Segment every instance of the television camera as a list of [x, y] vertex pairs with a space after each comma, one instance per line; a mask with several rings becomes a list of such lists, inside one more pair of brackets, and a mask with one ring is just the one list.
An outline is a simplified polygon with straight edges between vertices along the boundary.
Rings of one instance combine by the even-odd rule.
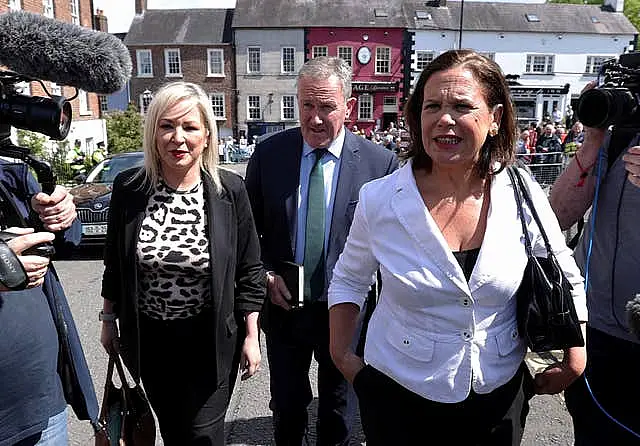
[[[56, 185], [56, 177], [50, 164], [32, 155], [28, 149], [13, 144], [10, 139], [11, 126], [44, 134], [55, 140], [63, 140], [68, 134], [72, 118], [72, 111], [70, 103], [66, 98], [49, 94], [43, 82], [33, 78], [7, 70], [0, 70], [0, 156], [23, 160], [34, 171], [43, 191], [48, 194], [52, 193]], [[7, 199], [0, 194], [0, 213], [2, 218], [0, 224], [4, 227], [33, 227], [41, 229], [41, 224], [33, 211], [28, 220], [24, 218], [11, 200]], [[38, 81], [49, 97], [37, 97], [25, 95], [19, 92], [18, 83]], [[47, 243], [33, 247], [24, 253], [51, 257], [55, 252], [52, 244]], [[5, 242], [12, 238], [11, 233], [2, 230], [0, 237]]]

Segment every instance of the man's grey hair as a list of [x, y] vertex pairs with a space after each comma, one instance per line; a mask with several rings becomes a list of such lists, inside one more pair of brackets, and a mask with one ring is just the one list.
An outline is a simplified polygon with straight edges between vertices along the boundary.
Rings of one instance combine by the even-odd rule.
[[320, 56], [307, 61], [300, 70], [297, 77], [298, 83], [302, 77], [306, 77], [314, 79], [325, 80], [334, 75], [341, 83], [343, 94], [346, 102], [351, 96], [352, 92], [352, 70], [350, 65], [342, 58], [325, 56]]

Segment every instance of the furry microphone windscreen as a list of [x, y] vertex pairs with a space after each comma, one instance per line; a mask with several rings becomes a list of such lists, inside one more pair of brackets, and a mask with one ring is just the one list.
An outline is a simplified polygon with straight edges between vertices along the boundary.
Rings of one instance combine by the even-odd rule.
[[636, 294], [635, 298], [630, 300], [626, 305], [626, 309], [628, 318], [628, 322], [630, 330], [633, 333], [640, 339], [640, 294]]
[[16, 11], [0, 14], [0, 64], [7, 66], [11, 70], [33, 78], [50, 81], [63, 85], [76, 87], [86, 91], [106, 94], [117, 92], [125, 86], [131, 75], [132, 65], [128, 49], [118, 38], [110, 34], [96, 31], [24, 11]]

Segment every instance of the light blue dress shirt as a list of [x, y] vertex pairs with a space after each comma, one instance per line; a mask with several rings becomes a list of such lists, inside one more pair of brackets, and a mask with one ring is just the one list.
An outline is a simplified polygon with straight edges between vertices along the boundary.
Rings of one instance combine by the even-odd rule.
[[[341, 154], [345, 138], [345, 131], [344, 126], [336, 139], [332, 142], [319, 162], [321, 163], [323, 171], [326, 210], [325, 215], [325, 234], [324, 238], [325, 258], [327, 248], [332, 218], [333, 207], [339, 174]], [[303, 265], [305, 248], [307, 199], [308, 193], [309, 177], [314, 164], [315, 157], [312, 153], [314, 149], [304, 141], [302, 155], [300, 165], [300, 183], [298, 188], [297, 209], [296, 243], [295, 248], [295, 262]]]

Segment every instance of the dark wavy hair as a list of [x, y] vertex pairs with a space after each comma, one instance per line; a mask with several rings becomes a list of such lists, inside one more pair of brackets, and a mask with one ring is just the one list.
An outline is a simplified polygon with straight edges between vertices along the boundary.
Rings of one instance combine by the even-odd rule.
[[[508, 86], [500, 67], [493, 61], [472, 50], [464, 49], [447, 51], [436, 58], [423, 70], [412, 94], [406, 104], [404, 110], [405, 121], [409, 129], [411, 140], [408, 151], [402, 156], [406, 159], [413, 159], [414, 168], [425, 168], [430, 171], [432, 166], [432, 158], [425, 152], [422, 138], [421, 117], [425, 85], [433, 73], [458, 67], [463, 67], [471, 72], [476, 80], [482, 87], [485, 100], [490, 109], [499, 104], [503, 106], [498, 134], [494, 137], [488, 136], [481, 150], [479, 159], [474, 167], [474, 172], [478, 177], [486, 179], [492, 175], [496, 174], [513, 161], [515, 149], [516, 135], [516, 120]], [[496, 171], [492, 170], [495, 162], [499, 162], [502, 166]]]

